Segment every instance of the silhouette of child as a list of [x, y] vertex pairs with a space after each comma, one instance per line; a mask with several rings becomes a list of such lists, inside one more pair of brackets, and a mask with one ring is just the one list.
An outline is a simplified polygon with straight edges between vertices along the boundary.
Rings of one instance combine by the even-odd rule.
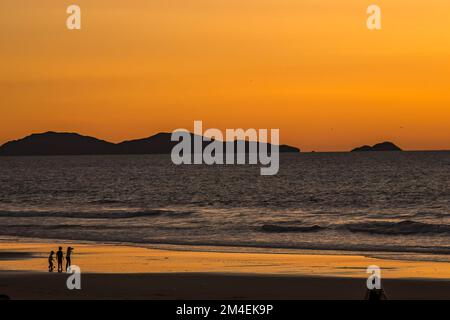
[[58, 271], [59, 273], [63, 271], [63, 256], [62, 247], [59, 247], [59, 249], [56, 254], [57, 258], [58, 267]]
[[48, 259], [49, 266], [48, 267], [49, 272], [53, 272], [54, 268], [54, 262], [53, 264], [54, 258], [53, 259], [54, 251], [51, 251], [49, 256]]

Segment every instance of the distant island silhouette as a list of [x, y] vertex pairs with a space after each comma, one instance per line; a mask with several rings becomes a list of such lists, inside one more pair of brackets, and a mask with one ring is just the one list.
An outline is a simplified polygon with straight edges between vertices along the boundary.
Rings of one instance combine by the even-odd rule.
[[368, 146], [368, 145], [363, 146], [353, 149], [352, 152], [361, 152], [380, 151], [401, 151], [403, 150], [394, 144], [395, 143], [389, 142], [381, 142], [383, 143], [379, 143], [372, 146]]
[[[125, 141], [118, 143], [113, 143], [88, 136], [84, 136], [77, 133], [71, 133], [51, 132], [33, 134], [21, 139], [7, 142], [0, 147], [0, 156], [39, 156], [48, 155], [102, 155], [147, 154], [170, 154], [173, 147], [179, 142], [171, 141], [171, 133], [162, 132], [147, 138]], [[278, 150], [282, 153], [299, 153], [301, 149], [287, 145], [280, 145]], [[258, 143], [245, 141], [247, 152], [251, 143]], [[203, 145], [203, 149], [211, 142], [205, 141]], [[268, 150], [271, 150], [271, 144], [267, 144]], [[234, 143], [231, 141], [223, 144]], [[191, 132], [191, 137], [195, 136]], [[237, 145], [237, 140], [233, 142]]]

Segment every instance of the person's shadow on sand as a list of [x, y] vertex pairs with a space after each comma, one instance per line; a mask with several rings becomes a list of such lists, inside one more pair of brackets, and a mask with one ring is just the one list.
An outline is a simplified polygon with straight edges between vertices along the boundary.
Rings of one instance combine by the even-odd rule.
[[383, 288], [379, 288], [381, 289], [367, 289], [365, 296], [365, 300], [373, 301], [388, 300], [387, 296]]

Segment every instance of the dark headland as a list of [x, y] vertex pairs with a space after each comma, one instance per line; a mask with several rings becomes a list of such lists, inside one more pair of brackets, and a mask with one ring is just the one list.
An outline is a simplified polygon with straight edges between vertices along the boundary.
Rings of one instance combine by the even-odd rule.
[[383, 142], [373, 145], [374, 146], [369, 146], [367, 145], [353, 149], [352, 152], [361, 152], [380, 151], [401, 151], [403, 150], [394, 144], [395, 143], [389, 142]]
[[[76, 133], [69, 133], [47, 132], [45, 133], [33, 134], [21, 139], [8, 142], [0, 147], [0, 156], [28, 156], [61, 155], [102, 155], [147, 154], [170, 154], [172, 149], [178, 142], [171, 140], [171, 133], [160, 133], [146, 138], [126, 141], [119, 143], [113, 143], [88, 136], [84, 136]], [[289, 152], [294, 153], [301, 152], [298, 148], [286, 145], [280, 145], [279, 151], [283, 153]], [[249, 144], [254, 142], [245, 141], [247, 152], [249, 149]], [[210, 142], [203, 142], [203, 148], [205, 148]], [[271, 144], [268, 144], [266, 149], [271, 150]], [[226, 144], [234, 142], [224, 142], [224, 149]]]

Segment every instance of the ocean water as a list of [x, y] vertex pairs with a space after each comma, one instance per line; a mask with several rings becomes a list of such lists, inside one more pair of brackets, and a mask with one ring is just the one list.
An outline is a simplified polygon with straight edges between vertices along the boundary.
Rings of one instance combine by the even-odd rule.
[[433, 258], [450, 261], [450, 152], [383, 152], [378, 153], [332, 153], [282, 154], [279, 174], [275, 176], [261, 176], [258, 165], [226, 165], [218, 166], [196, 165], [176, 166], [172, 164], [169, 155], [116, 156], [20, 157], [0, 157], [0, 236], [28, 237], [46, 239], [61, 239], [151, 245], [225, 246], [248, 251], [298, 250], [303, 249], [349, 252], [364, 252], [370, 254]]

